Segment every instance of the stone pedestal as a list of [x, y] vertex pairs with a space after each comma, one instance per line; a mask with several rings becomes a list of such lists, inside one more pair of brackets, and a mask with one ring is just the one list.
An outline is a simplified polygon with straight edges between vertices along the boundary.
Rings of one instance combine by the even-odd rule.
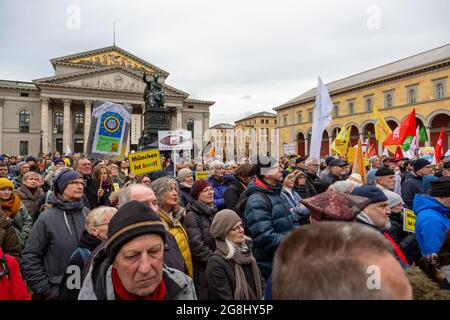
[[158, 138], [158, 131], [170, 131], [169, 112], [167, 108], [147, 108], [144, 112], [144, 127], [141, 138], [139, 140], [139, 151], [150, 149], [156, 149], [159, 147]]

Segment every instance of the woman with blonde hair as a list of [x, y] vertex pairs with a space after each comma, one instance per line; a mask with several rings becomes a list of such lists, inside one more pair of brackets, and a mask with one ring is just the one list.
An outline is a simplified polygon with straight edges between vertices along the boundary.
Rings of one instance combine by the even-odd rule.
[[98, 201], [99, 205], [109, 205], [109, 198], [110, 194], [114, 191], [113, 182], [111, 177], [109, 168], [105, 165], [99, 165], [94, 168], [93, 177], [98, 183], [99, 188], [97, 193]]

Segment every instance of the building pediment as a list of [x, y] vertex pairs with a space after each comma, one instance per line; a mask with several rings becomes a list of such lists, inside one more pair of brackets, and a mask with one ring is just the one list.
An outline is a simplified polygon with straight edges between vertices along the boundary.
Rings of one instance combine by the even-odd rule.
[[80, 68], [93, 67], [97, 67], [120, 66], [131, 70], [150, 73], [157, 73], [165, 78], [170, 74], [166, 71], [157, 67], [150, 63], [133, 55], [130, 53], [116, 46], [112, 46], [99, 49], [51, 59], [52, 64], [55, 68], [56, 64], [61, 64], [73, 66], [79, 66]]

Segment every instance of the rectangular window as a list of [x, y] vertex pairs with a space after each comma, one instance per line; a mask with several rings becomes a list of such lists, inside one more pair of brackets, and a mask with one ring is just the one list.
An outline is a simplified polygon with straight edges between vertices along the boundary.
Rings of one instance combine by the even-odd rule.
[[413, 86], [415, 87], [408, 87], [407, 90], [407, 98], [408, 104], [413, 104], [417, 103], [418, 99], [417, 98], [417, 86]]
[[366, 108], [366, 112], [372, 112], [372, 110], [373, 102], [371, 97], [369, 97], [365, 99]]
[[308, 113], [308, 120], [309, 122], [313, 122], [313, 110], [309, 110]]
[[384, 102], [385, 108], [389, 108], [393, 106], [393, 92], [386, 92], [385, 95], [384, 99], [385, 103]]
[[269, 124], [269, 120], [265, 120], [265, 124]]
[[20, 151], [19, 149], [20, 155], [24, 156], [22, 155], [29, 155], [29, 141], [20, 141]]
[[334, 105], [333, 107], [333, 111], [334, 117], [338, 117], [339, 115], [339, 107], [338, 105]]
[[297, 120], [299, 121], [297, 121], [299, 124], [302, 123], [302, 112], [298, 112], [297, 115]]
[[352, 101], [348, 102], [348, 113], [349, 115], [353, 115], [354, 113], [354, 103], [355, 102]]
[[287, 116], [284, 116], [283, 119], [283, 125], [286, 126], [287, 126]]
[[29, 93], [27, 93], [21, 92], [20, 95], [22, 97], [29, 97]]
[[445, 80], [437, 80], [439, 81], [434, 81], [433, 88], [434, 86], [434, 98], [436, 99], [440, 99], [445, 97], [446, 96], [445, 89], [446, 85]]
[[264, 124], [264, 120], [262, 118], [261, 123], [262, 124]]

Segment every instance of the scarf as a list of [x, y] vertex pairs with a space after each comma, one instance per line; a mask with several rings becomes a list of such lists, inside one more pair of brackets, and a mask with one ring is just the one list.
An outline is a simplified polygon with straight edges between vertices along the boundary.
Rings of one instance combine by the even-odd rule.
[[[247, 246], [243, 247], [236, 247], [235, 253], [231, 259], [234, 263], [235, 280], [236, 282], [234, 294], [234, 300], [262, 300], [263, 296], [262, 293], [261, 280], [259, 270], [255, 259], [252, 254], [251, 250]], [[251, 264], [252, 272], [255, 283], [256, 293], [253, 291], [252, 287], [248, 282], [243, 271], [242, 265]], [[228, 248], [226, 242], [216, 238], [216, 254], [225, 258], [228, 253]]]
[[126, 291], [122, 283], [117, 271], [113, 266], [112, 271], [112, 279], [114, 291], [117, 297], [121, 300], [164, 300], [167, 294], [166, 286], [163, 279], [161, 282], [158, 286], [153, 293], [148, 296], [144, 297], [140, 297], [130, 293]]
[[102, 183], [102, 189], [110, 190], [109, 189], [111, 188], [111, 184], [109, 180], [110, 179], [105, 179], [107, 180], [103, 180]]
[[10, 198], [9, 200], [1, 200], [1, 207], [7, 217], [13, 217], [18, 211], [20, 207], [21, 203], [20, 198], [14, 193], [13, 193]]

